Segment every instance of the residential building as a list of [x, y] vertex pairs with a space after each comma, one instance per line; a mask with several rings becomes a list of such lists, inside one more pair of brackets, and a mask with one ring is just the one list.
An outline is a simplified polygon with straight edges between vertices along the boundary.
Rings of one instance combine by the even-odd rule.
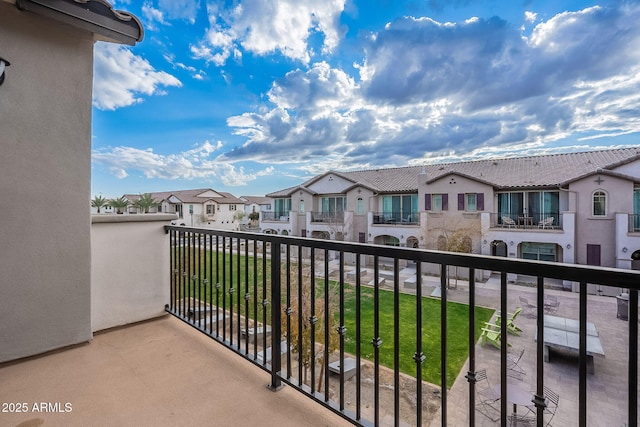
[[1, 0], [0, 5], [0, 56], [12, 64], [6, 68], [4, 81], [0, 88], [0, 126], [2, 133], [0, 164], [0, 191], [3, 201], [3, 251], [0, 260], [0, 314], [0, 362], [15, 359], [90, 340], [92, 336], [91, 297], [91, 223], [87, 207], [90, 199], [91, 165], [91, 115], [94, 43], [98, 40], [121, 44], [133, 45], [143, 39], [143, 28], [138, 18], [123, 11], [115, 11], [107, 2], [92, 2], [94, 7], [75, 1], [48, 2], [21, 0]]
[[[259, 221], [258, 221], [260, 212], [264, 212], [265, 214], [268, 212], [272, 212], [273, 206], [273, 199], [262, 196], [240, 196], [240, 199], [244, 201], [245, 203], [244, 207], [245, 217], [242, 221], [241, 226], [246, 230], [256, 231], [259, 227]], [[253, 219], [250, 217], [258, 215], [258, 219]]]
[[[261, 227], [263, 232], [382, 244], [468, 252], [509, 257], [624, 268], [631, 268], [630, 254], [640, 247], [640, 147], [526, 157], [518, 157], [351, 172], [326, 172], [298, 186], [268, 194], [274, 201], [274, 215], [261, 217]], [[603, 289], [589, 289], [601, 293]]]
[[[217, 191], [209, 188], [149, 193], [160, 205], [150, 211], [154, 212], [175, 213], [179, 216], [175, 223], [182, 225], [234, 230], [238, 228], [242, 221], [240, 217], [245, 211], [245, 201], [236, 197], [230, 193]], [[139, 194], [125, 194], [124, 197], [132, 203], [139, 199]], [[137, 213], [136, 208], [130, 208], [129, 213]]]

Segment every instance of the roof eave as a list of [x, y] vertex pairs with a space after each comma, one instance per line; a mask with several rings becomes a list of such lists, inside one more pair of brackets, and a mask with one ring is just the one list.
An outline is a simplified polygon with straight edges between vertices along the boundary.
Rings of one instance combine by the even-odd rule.
[[35, 13], [90, 32], [94, 34], [96, 40], [108, 41], [132, 46], [143, 39], [144, 33], [143, 26], [137, 17], [127, 12], [114, 10], [111, 4], [104, 0], [17, 0], [16, 5], [18, 9]]

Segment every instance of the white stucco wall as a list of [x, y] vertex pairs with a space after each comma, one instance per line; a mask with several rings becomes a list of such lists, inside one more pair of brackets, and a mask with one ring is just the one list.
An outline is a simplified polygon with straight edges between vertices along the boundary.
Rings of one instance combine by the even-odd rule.
[[91, 100], [93, 69], [93, 40], [91, 34], [17, 9], [15, 5], [0, 1], [0, 55], [11, 62], [0, 90], [0, 208], [2, 212], [0, 262], [0, 362], [27, 356], [89, 340], [91, 336], [90, 311], [90, 262]]
[[92, 261], [91, 276], [91, 330], [96, 331], [152, 318], [164, 314], [164, 304], [169, 303], [170, 287], [170, 266], [169, 235], [165, 233], [163, 226], [168, 224], [177, 217], [173, 214], [142, 214], [138, 215], [97, 215], [92, 217], [91, 235], [92, 239], [91, 252]]

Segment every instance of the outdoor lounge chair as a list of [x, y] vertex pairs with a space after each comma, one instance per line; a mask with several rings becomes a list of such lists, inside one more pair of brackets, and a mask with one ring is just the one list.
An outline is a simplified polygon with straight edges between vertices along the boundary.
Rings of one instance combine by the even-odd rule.
[[513, 414], [508, 417], [510, 427], [536, 427], [536, 421], [535, 417], [528, 415]]
[[[513, 335], [519, 336], [522, 331], [522, 329], [517, 326], [514, 321], [522, 311], [522, 307], [518, 307], [513, 313], [507, 313], [507, 332]], [[501, 318], [500, 314], [497, 314], [496, 322], [499, 326], [501, 323]]]
[[487, 377], [486, 370], [483, 369], [476, 372], [475, 379], [475, 388], [478, 402], [476, 405], [477, 410], [494, 422], [498, 421], [500, 418], [500, 411], [497, 402], [500, 400], [500, 396], [492, 388]]
[[485, 343], [489, 343], [495, 347], [499, 349], [501, 348], [501, 337], [500, 326], [486, 322], [486, 327], [481, 329], [482, 333], [481, 334], [481, 344], [484, 348]]
[[502, 216], [501, 218], [503, 227], [509, 227], [507, 228], [516, 227], [516, 222], [511, 218], [507, 216]]

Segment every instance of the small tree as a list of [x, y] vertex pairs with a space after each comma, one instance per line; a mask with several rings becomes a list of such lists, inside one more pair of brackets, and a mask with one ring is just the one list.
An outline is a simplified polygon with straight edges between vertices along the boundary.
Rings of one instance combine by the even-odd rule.
[[259, 212], [253, 211], [248, 216], [253, 225], [256, 225], [258, 220], [259, 220]]
[[[316, 288], [316, 297], [312, 317], [311, 290], [312, 282], [309, 269], [303, 269], [302, 282], [302, 295], [300, 296], [298, 284], [298, 268], [302, 267], [298, 264], [292, 265], [288, 273], [292, 280], [290, 302], [292, 313], [290, 319], [291, 333], [288, 338], [294, 352], [298, 353], [299, 360], [304, 367], [304, 380], [306, 384], [308, 372], [312, 364], [317, 360], [321, 361], [321, 371], [319, 375], [318, 390], [322, 387], [323, 370], [325, 363], [322, 353], [318, 355], [316, 349], [312, 347], [312, 342], [320, 343], [328, 347], [329, 354], [333, 352], [339, 347], [339, 335], [336, 327], [337, 299], [336, 288], [330, 288], [329, 293], [328, 309], [325, 310], [324, 290], [319, 290], [317, 284], [313, 284]], [[324, 343], [326, 316], [328, 314], [329, 343]], [[287, 268], [283, 264], [282, 273], [282, 281], [286, 281]], [[282, 324], [286, 326], [287, 314], [282, 313]], [[311, 318], [315, 316], [315, 322], [312, 326]], [[312, 341], [312, 330], [315, 334]], [[300, 336], [300, 325], [302, 332]]]
[[116, 199], [112, 199], [108, 202], [108, 206], [109, 206], [115, 209], [117, 214], [123, 214], [122, 210], [128, 208], [129, 204], [128, 200], [123, 196], [121, 197]]
[[156, 201], [150, 193], [143, 193], [145, 194], [140, 194], [138, 199], [133, 203], [133, 206], [143, 211], [143, 213], [149, 213], [150, 208], [160, 206], [160, 203]]
[[101, 213], [101, 208], [107, 206], [108, 206], [108, 200], [105, 198], [99, 195], [100, 196], [95, 196], [91, 201], [91, 206], [97, 208], [97, 213]]

